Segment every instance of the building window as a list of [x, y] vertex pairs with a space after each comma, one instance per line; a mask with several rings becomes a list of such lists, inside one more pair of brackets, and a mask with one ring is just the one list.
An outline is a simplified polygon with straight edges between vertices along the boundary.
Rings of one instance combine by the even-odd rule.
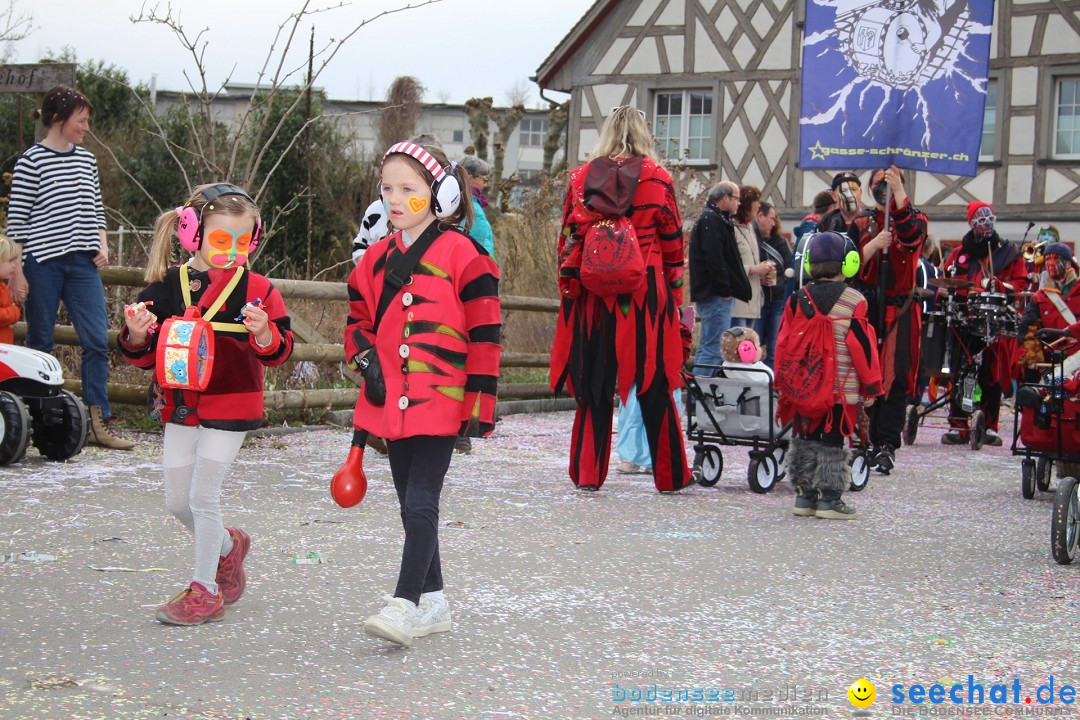
[[548, 128], [548, 120], [545, 118], [525, 118], [521, 120], [520, 131], [520, 144], [524, 147], [543, 147]]
[[452, 142], [460, 144], [464, 142], [464, 130], [453, 130], [452, 135]]
[[1057, 85], [1054, 136], [1054, 150], [1053, 154], [1054, 158], [1071, 159], [1080, 158], [1080, 77], [1058, 78]]
[[713, 160], [712, 149], [713, 102], [711, 92], [679, 91], [657, 93], [655, 97], [654, 134], [662, 154], [669, 159], [680, 159], [691, 162], [709, 162]]
[[996, 157], [997, 129], [997, 80], [992, 78], [987, 81], [986, 95], [979, 160], [984, 161], [993, 161]]

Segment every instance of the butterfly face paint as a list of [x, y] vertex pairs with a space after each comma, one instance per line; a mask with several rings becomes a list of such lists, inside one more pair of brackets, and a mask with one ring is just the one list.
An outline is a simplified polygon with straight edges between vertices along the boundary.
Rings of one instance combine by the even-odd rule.
[[201, 250], [206, 260], [211, 267], [224, 268], [245, 264], [249, 253], [253, 229], [249, 227], [236, 231], [222, 227], [208, 232], [203, 246]]

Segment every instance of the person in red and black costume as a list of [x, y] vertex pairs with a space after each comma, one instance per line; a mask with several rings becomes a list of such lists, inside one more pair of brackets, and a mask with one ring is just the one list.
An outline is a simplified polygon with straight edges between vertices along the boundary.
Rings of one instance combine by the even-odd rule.
[[[681, 221], [671, 175], [660, 165], [643, 115], [635, 108], [626, 106], [614, 109], [605, 122], [590, 162], [572, 171], [563, 211], [563, 228], [558, 245], [561, 300], [551, 358], [550, 383], [554, 391], [566, 386], [578, 402], [571, 438], [569, 476], [577, 488], [598, 491], [607, 477], [610, 452], [614, 393], [625, 399], [635, 385], [651, 454], [655, 487], [663, 492], [680, 490], [691, 482], [677, 406], [671, 394], [681, 383], [682, 351], [679, 326], [679, 308], [683, 300], [683, 267], [685, 252]], [[578, 274], [587, 220], [581, 199], [605, 188], [615, 204], [629, 207], [626, 214], [634, 228], [646, 270], [643, 284], [633, 293], [603, 297], [583, 287]], [[615, 180], [636, 175], [633, 185]]]
[[[994, 229], [995, 217], [991, 206], [985, 202], [973, 201], [967, 207], [969, 229], [958, 246], [951, 252], [944, 265], [944, 276], [970, 281], [976, 287], [970, 290], [956, 290], [958, 295], [967, 299], [969, 311], [980, 293], [1005, 295], [1008, 303], [1012, 302], [1015, 293], [1025, 291], [1029, 284], [1027, 264], [1018, 245], [1003, 240]], [[990, 338], [980, 337], [967, 332], [960, 332], [960, 341], [954, 348], [954, 367], [970, 366], [971, 362], [961, 362], [960, 352], [977, 363], [975, 379], [981, 389], [980, 407], [986, 418], [985, 434], [973, 448], [984, 444], [999, 446], [1003, 443], [998, 433], [1001, 399], [1006, 392], [1010, 392], [1014, 373], [1012, 363], [1017, 351], [1017, 339], [1009, 336]], [[951, 445], [967, 444], [970, 440], [969, 421], [971, 413], [963, 408], [965, 394], [961, 377], [953, 394], [949, 412], [950, 430], [941, 437], [942, 444]]]
[[1046, 361], [1043, 345], [1035, 336], [1036, 331], [1043, 328], [1063, 330], [1072, 328], [1080, 315], [1080, 283], [1077, 278], [1080, 267], [1067, 244], [1053, 241], [1044, 248], [1040, 265], [1046, 273], [1047, 281], [1033, 296], [1027, 305], [1019, 326], [1017, 356], [1016, 364], [1023, 373], [1022, 381], [1037, 383], [1045, 371], [1040, 372], [1036, 365]]
[[438, 534], [441, 494], [457, 437], [487, 437], [493, 432], [501, 349], [501, 310], [498, 267], [483, 246], [460, 229], [471, 226], [473, 205], [464, 194], [470, 186], [468, 172], [450, 162], [440, 147], [403, 142], [391, 146], [382, 157], [380, 188], [393, 234], [370, 246], [348, 279], [349, 313], [344, 333], [345, 357], [364, 377], [354, 413], [354, 446], [363, 446], [366, 432], [385, 438], [393, 483], [397, 493], [405, 538], [396, 588], [381, 611], [364, 620], [366, 633], [407, 646], [416, 638], [451, 630], [451, 614], [445, 597]]
[[[191, 584], [156, 612], [156, 619], [165, 624], [194, 625], [223, 619], [224, 606], [238, 601], [247, 586], [243, 563], [252, 539], [242, 528], [224, 528], [220, 504], [221, 487], [248, 431], [262, 426], [264, 409], [264, 367], [282, 365], [292, 353], [293, 338], [282, 294], [263, 276], [247, 270], [247, 260], [261, 242], [262, 223], [257, 206], [241, 187], [223, 183], [197, 187], [184, 205], [159, 215], [145, 277], [150, 284], [139, 294], [137, 304], [125, 308], [125, 322], [117, 341], [125, 360], [137, 367], [156, 370], [164, 385], [171, 372], [180, 385], [151, 393], [151, 415], [165, 423], [162, 458], [166, 508], [194, 535], [194, 567]], [[183, 333], [162, 327], [167, 320], [184, 315], [187, 308], [198, 307], [202, 319], [211, 324], [215, 346], [205, 390], [183, 389], [184, 379], [197, 368], [175, 368], [163, 352], [165, 367], [158, 366], [157, 350], [166, 331], [171, 342], [183, 337]], [[182, 265], [171, 267], [173, 234], [193, 257]]]
[[[928, 232], [928, 221], [925, 215], [913, 207], [906, 193], [903, 172], [895, 166], [871, 172], [869, 185], [875, 202], [875, 212], [857, 215], [847, 231], [860, 250], [862, 265], [852, 284], [867, 298], [872, 322], [879, 341], [884, 395], [870, 410], [871, 462], [881, 474], [889, 474], [895, 465], [895, 453], [900, 444], [908, 396], [914, 394], [918, 380], [921, 333], [921, 304], [913, 300], [922, 247]], [[888, 203], [888, 226], [886, 230], [886, 203]]]

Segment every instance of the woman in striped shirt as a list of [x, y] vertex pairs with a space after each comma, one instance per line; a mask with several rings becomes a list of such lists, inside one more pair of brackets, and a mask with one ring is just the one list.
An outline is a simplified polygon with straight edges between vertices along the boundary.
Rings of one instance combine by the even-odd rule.
[[83, 94], [60, 84], [49, 91], [35, 116], [40, 118], [47, 129], [46, 137], [26, 150], [16, 163], [8, 208], [8, 234], [21, 248], [22, 264], [9, 284], [14, 301], [25, 301], [26, 346], [49, 353], [54, 347], [53, 333], [60, 302], [64, 302], [82, 344], [81, 376], [84, 400], [91, 410], [92, 428], [88, 441], [116, 449], [131, 449], [135, 444], [113, 435], [105, 424], [111, 413], [106, 390], [108, 375], [108, 325], [103, 286], [97, 269], [109, 263], [105, 221], [95, 156], [80, 146], [88, 130], [92, 106]]

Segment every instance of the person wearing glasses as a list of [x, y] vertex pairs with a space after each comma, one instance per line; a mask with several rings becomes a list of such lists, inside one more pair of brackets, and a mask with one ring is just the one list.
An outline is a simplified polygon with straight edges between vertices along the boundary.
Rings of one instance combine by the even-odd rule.
[[[975, 284], [971, 290], [957, 290], [958, 295], [967, 296], [970, 313], [980, 293], [1005, 294], [1011, 302], [1015, 293], [1025, 291], [1029, 284], [1026, 262], [1018, 245], [1002, 239], [995, 229], [996, 218], [990, 205], [981, 201], [972, 201], [966, 209], [970, 229], [946, 260], [944, 271], [946, 277], [962, 279]], [[1017, 355], [1017, 339], [1011, 336], [979, 337], [962, 333], [963, 347], [972, 356], [983, 350], [977, 374], [981, 397], [976, 404], [983, 412], [986, 419], [985, 435], [973, 447], [979, 448], [983, 444], [997, 446], [1003, 445], [998, 430], [1001, 401], [1004, 394], [1012, 390], [1012, 359]], [[941, 444], [952, 445], [968, 444], [970, 440], [969, 420], [972, 404], [964, 408], [965, 392], [956, 392], [950, 405], [949, 416], [950, 430], [942, 436]]]
[[717, 184], [710, 190], [704, 207], [691, 232], [689, 248], [689, 267], [691, 300], [695, 303], [697, 315], [701, 318], [701, 333], [695, 360], [695, 374], [710, 375], [714, 372], [701, 366], [718, 366], [722, 364], [721, 341], [723, 335], [731, 326], [735, 299], [748, 302], [752, 297], [750, 282], [744, 270], [734, 232], [733, 217], [740, 204], [739, 185], [726, 181]]

